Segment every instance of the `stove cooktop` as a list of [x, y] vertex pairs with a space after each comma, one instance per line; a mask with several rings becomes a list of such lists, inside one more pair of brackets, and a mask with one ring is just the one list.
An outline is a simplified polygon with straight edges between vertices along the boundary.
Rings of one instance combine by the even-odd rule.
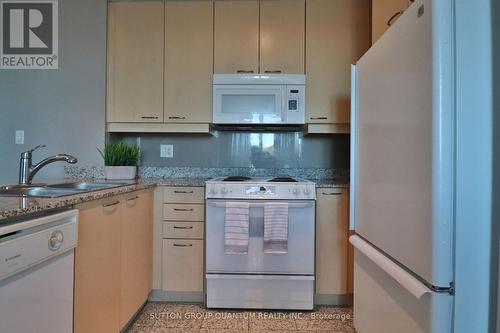
[[304, 182], [308, 182], [307, 180], [299, 179], [294, 178], [286, 176], [280, 177], [259, 177], [237, 176], [230, 176], [226, 177], [215, 178], [208, 181], [211, 182], [231, 182], [235, 183], [242, 182], [240, 183], [249, 182], [257, 182], [261, 183], [265, 182], [276, 183], [291, 183]]

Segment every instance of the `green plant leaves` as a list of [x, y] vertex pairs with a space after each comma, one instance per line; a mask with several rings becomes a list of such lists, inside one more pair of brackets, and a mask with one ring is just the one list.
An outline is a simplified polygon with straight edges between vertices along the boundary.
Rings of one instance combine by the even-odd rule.
[[105, 144], [104, 153], [103, 153], [98, 149], [103, 157], [106, 166], [137, 166], [139, 157], [139, 146], [130, 146], [126, 144], [121, 141], [118, 142]]

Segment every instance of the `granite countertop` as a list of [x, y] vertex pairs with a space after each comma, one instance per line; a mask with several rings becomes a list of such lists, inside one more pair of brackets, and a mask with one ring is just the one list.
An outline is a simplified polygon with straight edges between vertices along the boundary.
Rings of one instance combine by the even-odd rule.
[[[26, 197], [14, 197], [0, 196], [0, 223], [26, 215], [70, 207], [82, 203], [122, 194], [155, 186], [205, 186], [205, 182], [209, 178], [191, 177], [177, 178], [173, 177], [169, 178], [142, 178], [137, 180], [131, 181], [126, 185], [104, 190], [83, 192], [73, 195], [54, 198]], [[349, 187], [349, 182], [345, 180], [331, 179], [322, 179], [318, 180], [313, 180], [318, 188], [344, 188]], [[80, 179], [78, 181], [88, 181]], [[97, 182], [103, 180], [93, 180]], [[61, 183], [64, 181], [60, 181], [56, 183]], [[70, 182], [67, 178], [65, 181]]]
[[[148, 188], [156, 185], [157, 181], [149, 179], [141, 179], [130, 181], [125, 185], [109, 189], [94, 191], [88, 191], [69, 196], [51, 198], [31, 197], [22, 197], [0, 196], [0, 223], [26, 215], [70, 207], [74, 205], [126, 193]], [[61, 183], [65, 181], [60, 181], [56, 183]], [[66, 179], [65, 182], [71, 182]]]
[[316, 183], [316, 187], [319, 188], [349, 188], [350, 184], [349, 185], [349, 180], [329, 179], [321, 179], [317, 180], [310, 180]]

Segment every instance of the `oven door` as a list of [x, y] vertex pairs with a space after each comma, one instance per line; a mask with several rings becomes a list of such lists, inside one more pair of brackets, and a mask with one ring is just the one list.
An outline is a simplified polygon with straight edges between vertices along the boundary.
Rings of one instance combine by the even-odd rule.
[[249, 245], [247, 254], [225, 254], [224, 248], [225, 200], [206, 200], [206, 267], [207, 273], [262, 274], [295, 274], [314, 275], [315, 235], [315, 200], [295, 200], [289, 202], [288, 249], [288, 254], [265, 254], [263, 248], [264, 218], [264, 207], [265, 200], [254, 200], [250, 201]]
[[284, 96], [285, 94], [283, 85], [213, 85], [213, 122], [216, 124], [275, 124], [286, 123], [286, 112], [284, 112]]

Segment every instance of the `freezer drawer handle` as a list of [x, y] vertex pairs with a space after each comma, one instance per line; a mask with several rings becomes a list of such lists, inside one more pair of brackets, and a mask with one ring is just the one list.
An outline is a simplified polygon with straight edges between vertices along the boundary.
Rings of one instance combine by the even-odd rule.
[[362, 253], [380, 268], [383, 270], [404, 288], [415, 297], [419, 299], [426, 294], [432, 293], [432, 290], [418, 280], [380, 252], [360, 237], [356, 235], [354, 235], [349, 238], [350, 243], [354, 246], [354, 248]]

